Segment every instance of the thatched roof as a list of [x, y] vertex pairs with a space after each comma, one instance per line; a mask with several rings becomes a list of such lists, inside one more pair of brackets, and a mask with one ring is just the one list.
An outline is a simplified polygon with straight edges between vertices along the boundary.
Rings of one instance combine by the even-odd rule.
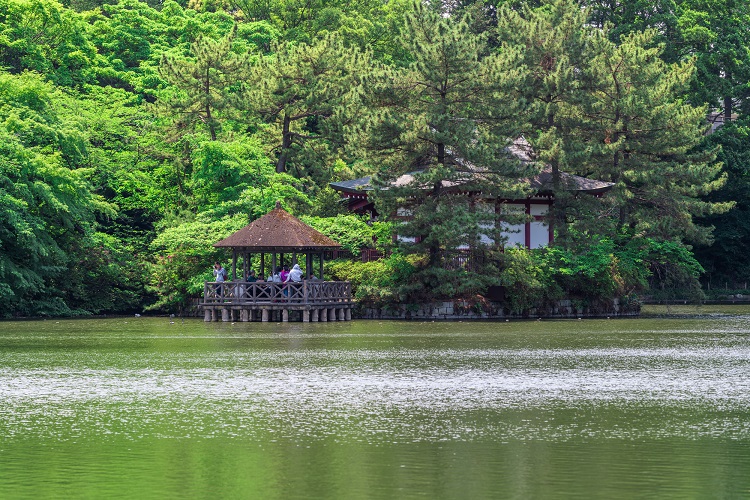
[[320, 251], [330, 249], [339, 249], [341, 245], [296, 218], [281, 208], [278, 202], [275, 209], [224, 239], [214, 244], [214, 247], [228, 247], [258, 252], [300, 252], [313, 250]]

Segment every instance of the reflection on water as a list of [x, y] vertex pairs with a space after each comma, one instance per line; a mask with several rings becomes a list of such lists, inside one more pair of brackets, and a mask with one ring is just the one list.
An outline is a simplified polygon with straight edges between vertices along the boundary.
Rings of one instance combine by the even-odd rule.
[[289, 498], [415, 497], [460, 498], [608, 496], [655, 497], [750, 496], [750, 316], [718, 314], [693, 318], [663, 318], [638, 320], [476, 323], [418, 323], [359, 321], [336, 324], [206, 324], [195, 320], [172, 322], [160, 318], [0, 323], [0, 490], [15, 496], [101, 496]]

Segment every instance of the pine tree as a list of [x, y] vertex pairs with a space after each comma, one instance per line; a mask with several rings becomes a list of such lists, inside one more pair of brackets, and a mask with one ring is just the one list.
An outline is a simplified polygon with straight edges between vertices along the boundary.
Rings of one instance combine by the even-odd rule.
[[221, 128], [221, 115], [231, 110], [233, 101], [232, 96], [239, 88], [239, 82], [247, 68], [247, 55], [235, 54], [232, 50], [232, 43], [236, 33], [236, 25], [230, 33], [218, 41], [201, 34], [191, 46], [192, 57], [188, 58], [166, 53], [162, 57], [159, 69], [160, 75], [174, 87], [163, 93], [158, 104], [159, 111], [173, 120], [173, 126], [177, 135], [187, 132], [192, 133], [196, 123], [204, 125], [213, 141], [217, 140], [217, 135]]
[[505, 48], [515, 48], [523, 54], [522, 62], [528, 69], [518, 93], [531, 104], [526, 111], [527, 128], [524, 133], [538, 160], [551, 167], [555, 202], [549, 213], [550, 223], [556, 232], [555, 242], [559, 245], [567, 244], [567, 225], [579, 202], [571, 195], [570, 186], [565, 185], [561, 172], [577, 173], [589, 152], [583, 142], [587, 139], [581, 130], [586, 119], [582, 112], [582, 106], [589, 97], [588, 90], [590, 86], [586, 72], [581, 71], [593, 56], [593, 45], [596, 38], [602, 36], [602, 32], [587, 25], [587, 11], [581, 8], [576, 0], [551, 0], [534, 9], [526, 5], [519, 8], [502, 7], [499, 18], [498, 35]]
[[733, 111], [737, 106], [742, 113], [747, 113], [750, 102], [750, 93], [747, 83], [750, 78], [750, 51], [747, 44], [750, 39], [750, 4], [745, 0], [679, 0], [678, 4], [679, 12], [678, 24], [680, 28], [683, 53], [696, 56], [697, 77], [691, 82], [695, 102], [708, 104], [710, 108], [722, 110], [726, 121], [731, 121]]
[[624, 35], [618, 45], [604, 38], [598, 39], [595, 48], [596, 56], [586, 68], [596, 86], [586, 111], [589, 122], [590, 147], [594, 153], [588, 164], [591, 176], [616, 183], [613, 198], [617, 227], [631, 234], [650, 236], [663, 240], [677, 239], [698, 242], [710, 241], [710, 228], [700, 227], [693, 222], [693, 217], [723, 212], [731, 208], [731, 203], [713, 203], [700, 200], [702, 196], [722, 186], [726, 179], [716, 158], [716, 150], [702, 151], [696, 149], [704, 136], [706, 108], [689, 105], [681, 98], [696, 69], [694, 60], [668, 65], [660, 57], [660, 47], [653, 47], [654, 30]]
[[[519, 84], [521, 71], [517, 64], [518, 54], [511, 50], [482, 58], [486, 51], [484, 37], [470, 33], [468, 22], [444, 16], [416, 2], [408, 17], [401, 42], [414, 61], [405, 69], [383, 68], [370, 84], [372, 113], [366, 117], [364, 135], [371, 161], [380, 165], [375, 182], [380, 188], [375, 195], [377, 210], [386, 217], [402, 214], [407, 215], [398, 228], [399, 235], [415, 240], [402, 248], [405, 252], [425, 255], [427, 259], [422, 286], [437, 295], [449, 295], [478, 285], [461, 272], [455, 275], [445, 273], [450, 266], [450, 253], [463, 246], [479, 247], [482, 233], [498, 223], [494, 207], [483, 207], [482, 198], [523, 196], [522, 179], [529, 175], [529, 168], [509, 156], [508, 143], [521, 128], [517, 119], [523, 101], [510, 97], [509, 90]], [[482, 196], [473, 200], [464, 194], [481, 192]]]
[[271, 127], [269, 133], [274, 137], [277, 160], [276, 170], [280, 173], [286, 172], [289, 163], [295, 156], [300, 164], [319, 164], [329, 159], [329, 149], [340, 147], [343, 142], [343, 128], [357, 110], [359, 89], [358, 80], [367, 65], [368, 55], [344, 46], [338, 37], [331, 35], [323, 38], [310, 45], [285, 43], [274, 47], [272, 56], [257, 61], [247, 82], [246, 97], [250, 108], [261, 115]]

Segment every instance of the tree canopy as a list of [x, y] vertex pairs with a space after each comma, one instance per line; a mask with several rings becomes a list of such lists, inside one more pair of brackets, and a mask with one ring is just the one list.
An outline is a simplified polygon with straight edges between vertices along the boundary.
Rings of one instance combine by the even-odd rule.
[[[394, 253], [387, 262], [368, 267], [396, 273], [405, 287], [382, 293], [363, 282], [361, 295], [407, 300], [478, 293], [491, 284], [521, 287], [522, 275], [552, 290], [552, 274], [563, 284], [567, 272], [516, 271], [533, 257], [502, 251], [502, 238], [490, 227], [524, 217], [482, 206], [481, 200], [455, 196], [453, 186], [509, 198], [527, 196], [525, 180], [543, 165], [552, 167], [556, 203], [548, 218], [557, 239], [542, 261], [559, 269], [613, 269], [630, 261], [646, 274], [621, 268], [617, 279], [645, 287], [650, 277], [666, 274], [668, 256], [677, 256], [684, 280], [695, 280], [701, 263], [713, 281], [743, 276], [734, 266], [750, 232], [742, 216], [746, 208], [750, 10], [739, 0], [631, 2], [584, 0], [417, 2], [411, 0], [301, 1], [222, 0], [200, 1], [0, 0], [0, 293], [1, 317], [181, 310], [198, 291], [212, 261], [223, 256], [210, 244], [272, 209], [275, 202], [356, 246], [374, 237], [380, 250]], [[380, 189], [375, 198], [383, 225], [366, 232], [364, 220], [347, 218], [329, 183], [368, 175]], [[569, 195], [561, 180], [563, 171], [616, 183], [611, 194], [597, 199]], [[485, 268], [474, 274], [451, 268], [450, 253], [467, 246], [480, 250]], [[509, 154], [509, 144], [521, 134], [534, 147], [534, 162], [522, 163]], [[707, 133], [709, 116], [733, 122], [712, 135]], [[383, 232], [393, 230], [404, 238], [393, 248], [383, 243]], [[601, 257], [608, 249], [621, 260]]]

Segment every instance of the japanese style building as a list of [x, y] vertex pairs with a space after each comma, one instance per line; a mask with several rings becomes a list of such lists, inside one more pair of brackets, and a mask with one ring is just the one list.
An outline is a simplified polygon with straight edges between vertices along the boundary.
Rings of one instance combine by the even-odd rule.
[[[553, 229], [547, 223], [547, 215], [554, 202], [553, 188], [553, 176], [551, 168], [545, 167], [535, 176], [526, 180], [532, 194], [524, 199], [489, 198], [481, 193], [465, 192], [460, 185], [450, 186], [454, 191], [480, 199], [485, 206], [493, 207], [496, 212], [512, 213], [516, 211], [527, 215], [527, 221], [522, 224], [502, 224], [501, 235], [507, 238], [506, 245], [511, 246], [519, 245], [528, 248], [536, 248], [547, 246], [553, 239]], [[378, 215], [370, 195], [375, 188], [371, 185], [371, 176], [357, 179], [331, 183], [331, 187], [347, 200], [349, 210], [355, 213], [368, 215], [374, 220]], [[613, 188], [613, 183], [589, 179], [583, 177], [561, 172], [560, 183], [569, 192], [600, 196]], [[531, 148], [528, 142], [521, 137], [510, 146], [511, 153], [523, 163], [533, 162]], [[394, 185], [407, 185], [413, 180], [413, 174], [405, 174], [394, 181]], [[482, 236], [483, 243], [489, 243], [489, 237]]]

